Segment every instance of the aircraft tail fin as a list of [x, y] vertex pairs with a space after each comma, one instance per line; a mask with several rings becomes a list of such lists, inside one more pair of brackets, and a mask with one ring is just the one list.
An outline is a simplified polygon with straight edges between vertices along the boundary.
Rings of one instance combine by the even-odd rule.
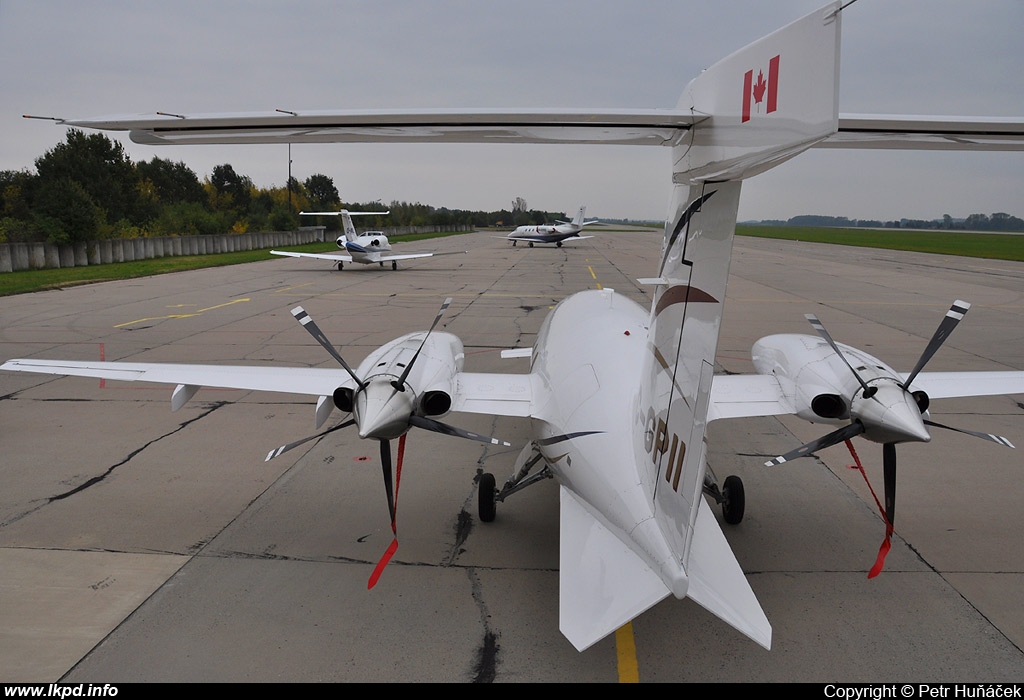
[[689, 584], [687, 596], [715, 615], [770, 651], [772, 632], [771, 626], [748, 582], [707, 502], [702, 500], [698, 507], [698, 514], [689, 559]]
[[586, 205], [581, 206], [576, 216], [571, 223], [578, 228], [581, 228], [585, 219], [585, 215]]
[[[559, 574], [560, 630], [579, 651], [584, 650], [670, 595], [670, 591], [658, 573], [654, 571], [629, 547], [600, 522], [571, 491], [562, 486], [560, 508], [560, 570]], [[690, 559], [688, 597], [762, 646], [771, 649], [771, 627], [709, 507], [704, 503], [700, 507]]]
[[680, 98], [677, 109], [690, 111], [695, 117], [694, 125], [673, 149], [675, 182], [701, 182], [743, 179], [770, 169], [837, 132], [841, 13], [838, 2], [834, 2], [774, 32], [721, 60], [690, 82]]
[[559, 626], [562, 633], [578, 651], [583, 651], [669, 595], [670, 591], [658, 574], [595, 517], [578, 498], [564, 487], [560, 487], [560, 506]]
[[[739, 599], [731, 575], [716, 575], [705, 562], [734, 558], [722, 535], [709, 535], [718, 525], [701, 516], [706, 459], [706, 432], [710, 394], [742, 180], [767, 170], [835, 133], [838, 126], [838, 85], [840, 30], [839, 3], [833, 3], [747, 46], [706, 70], [685, 89], [679, 105], [695, 114], [694, 124], [673, 149], [673, 197], [665, 232], [650, 315], [646, 354], [641, 372], [639, 414], [634, 431], [634, 450], [642, 459], [640, 481], [651, 497], [658, 526], [689, 578], [693, 569], [701, 570], [692, 595], [738, 628], [748, 627], [763, 644], [760, 623], [742, 622], [751, 616], [746, 601], [735, 614], [727, 611]], [[714, 594], [718, 585], [724, 586], [721, 599]]]

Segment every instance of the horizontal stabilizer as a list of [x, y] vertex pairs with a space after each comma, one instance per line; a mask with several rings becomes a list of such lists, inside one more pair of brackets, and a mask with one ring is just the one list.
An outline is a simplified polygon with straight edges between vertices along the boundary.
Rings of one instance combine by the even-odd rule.
[[705, 500], [701, 498], [688, 562], [689, 588], [686, 595], [715, 615], [765, 648], [770, 650], [772, 632], [771, 627], [718, 523]]
[[527, 417], [533, 414], [533, 375], [527, 374], [474, 373], [461, 372], [457, 376], [457, 382], [452, 411], [460, 412], [519, 417]]
[[791, 414], [796, 413], [796, 409], [785, 396], [779, 383], [774, 375], [716, 375], [713, 379], [708, 417], [709, 421], [727, 418], [754, 417]]
[[628, 547], [593, 516], [568, 489], [560, 487], [560, 569], [559, 580], [560, 630], [578, 651], [583, 651], [666, 597], [671, 593], [657, 573], [653, 571]]

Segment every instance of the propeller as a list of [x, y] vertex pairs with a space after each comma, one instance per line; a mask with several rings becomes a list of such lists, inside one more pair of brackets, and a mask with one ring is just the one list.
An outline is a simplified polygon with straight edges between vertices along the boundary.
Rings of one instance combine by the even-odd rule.
[[814, 314], [806, 314], [805, 317], [819, 334], [823, 337], [833, 350], [850, 370], [861, 386], [863, 390], [862, 398], [870, 398], [877, 392], [877, 387], [869, 387], [859, 373], [854, 369], [845, 356], [840, 350], [825, 327]]
[[451, 303], [453, 298], [447, 297], [444, 301], [433, 322], [430, 328], [425, 335], [419, 347], [413, 357], [407, 365], [399, 379], [392, 382], [392, 386], [399, 391], [405, 392], [405, 382], [409, 374], [425, 344], [427, 339], [432, 332]]
[[924, 418], [922, 414], [926, 410], [928, 399], [924, 392], [911, 392], [910, 388], [914, 380], [962, 319], [970, 307], [969, 303], [957, 299], [953, 304], [940, 323], [914, 368], [904, 381], [899, 381], [895, 378], [876, 377], [869, 386], [864, 378], [849, 362], [818, 318], [810, 313], [805, 317], [850, 370], [862, 388], [860, 395], [852, 396], [850, 409], [851, 423], [831, 433], [799, 447], [766, 463], [770, 467], [809, 454], [859, 435], [883, 444], [883, 464], [885, 516], [891, 529], [895, 514], [897, 462], [896, 445], [903, 442], [929, 442], [930, 436], [926, 426], [938, 427], [971, 435], [1013, 448], [1009, 440], [1000, 436], [946, 426]]
[[[510, 446], [508, 442], [455, 427], [415, 413], [414, 392], [407, 392], [410, 374], [429, 337], [452, 302], [452, 298], [446, 298], [413, 356], [397, 379], [390, 380], [395, 375], [359, 377], [346, 362], [309, 315], [300, 305], [290, 312], [319, 344], [344, 368], [356, 385], [354, 392], [345, 387], [341, 387], [352, 395], [346, 396], [345, 407], [352, 412], [352, 418], [318, 434], [282, 446], [268, 452], [266, 462], [301, 445], [352, 425], [356, 425], [360, 438], [377, 440], [379, 444], [380, 462], [391, 525], [395, 538], [375, 569], [369, 581], [370, 589], [375, 585], [384, 567], [397, 549], [396, 508], [406, 433], [413, 427], [456, 437], [492, 444]], [[393, 469], [391, 439], [399, 438], [397, 472]], [[339, 400], [335, 398], [335, 404], [340, 407]]]

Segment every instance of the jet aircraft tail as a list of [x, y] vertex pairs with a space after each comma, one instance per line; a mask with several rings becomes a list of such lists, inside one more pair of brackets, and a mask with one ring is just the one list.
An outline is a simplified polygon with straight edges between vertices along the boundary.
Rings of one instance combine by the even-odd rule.
[[321, 216], [340, 216], [342, 220], [343, 234], [346, 241], [351, 242], [355, 241], [357, 237], [357, 233], [351, 218], [353, 216], [379, 216], [388, 215], [390, 211], [380, 212], [351, 212], [344, 209], [337, 211], [315, 212], [300, 212], [300, 215]]
[[574, 227], [581, 228], [584, 224], [586, 206], [581, 206], [576, 216], [571, 223]]

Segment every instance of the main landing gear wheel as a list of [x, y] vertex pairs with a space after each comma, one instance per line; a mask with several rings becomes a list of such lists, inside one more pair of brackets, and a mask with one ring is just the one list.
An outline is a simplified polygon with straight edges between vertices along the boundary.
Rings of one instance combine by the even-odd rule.
[[397, 270], [397, 261], [392, 261], [392, 269], [393, 271]]
[[745, 496], [743, 483], [739, 476], [731, 475], [725, 479], [722, 494], [724, 499], [722, 503], [723, 512], [723, 516], [726, 523], [735, 525], [740, 523], [744, 517], [745, 503]]
[[344, 263], [340, 261], [337, 264], [337, 269], [340, 271], [344, 269]]
[[534, 247], [534, 243], [532, 241], [528, 243], [529, 247], [532, 248]]
[[556, 243], [556, 247], [561, 248], [562, 246], [562, 241], [561, 243], [560, 241]]
[[491, 522], [496, 518], [495, 483], [495, 477], [489, 473], [482, 473], [478, 482], [478, 509], [479, 517], [482, 522]]

